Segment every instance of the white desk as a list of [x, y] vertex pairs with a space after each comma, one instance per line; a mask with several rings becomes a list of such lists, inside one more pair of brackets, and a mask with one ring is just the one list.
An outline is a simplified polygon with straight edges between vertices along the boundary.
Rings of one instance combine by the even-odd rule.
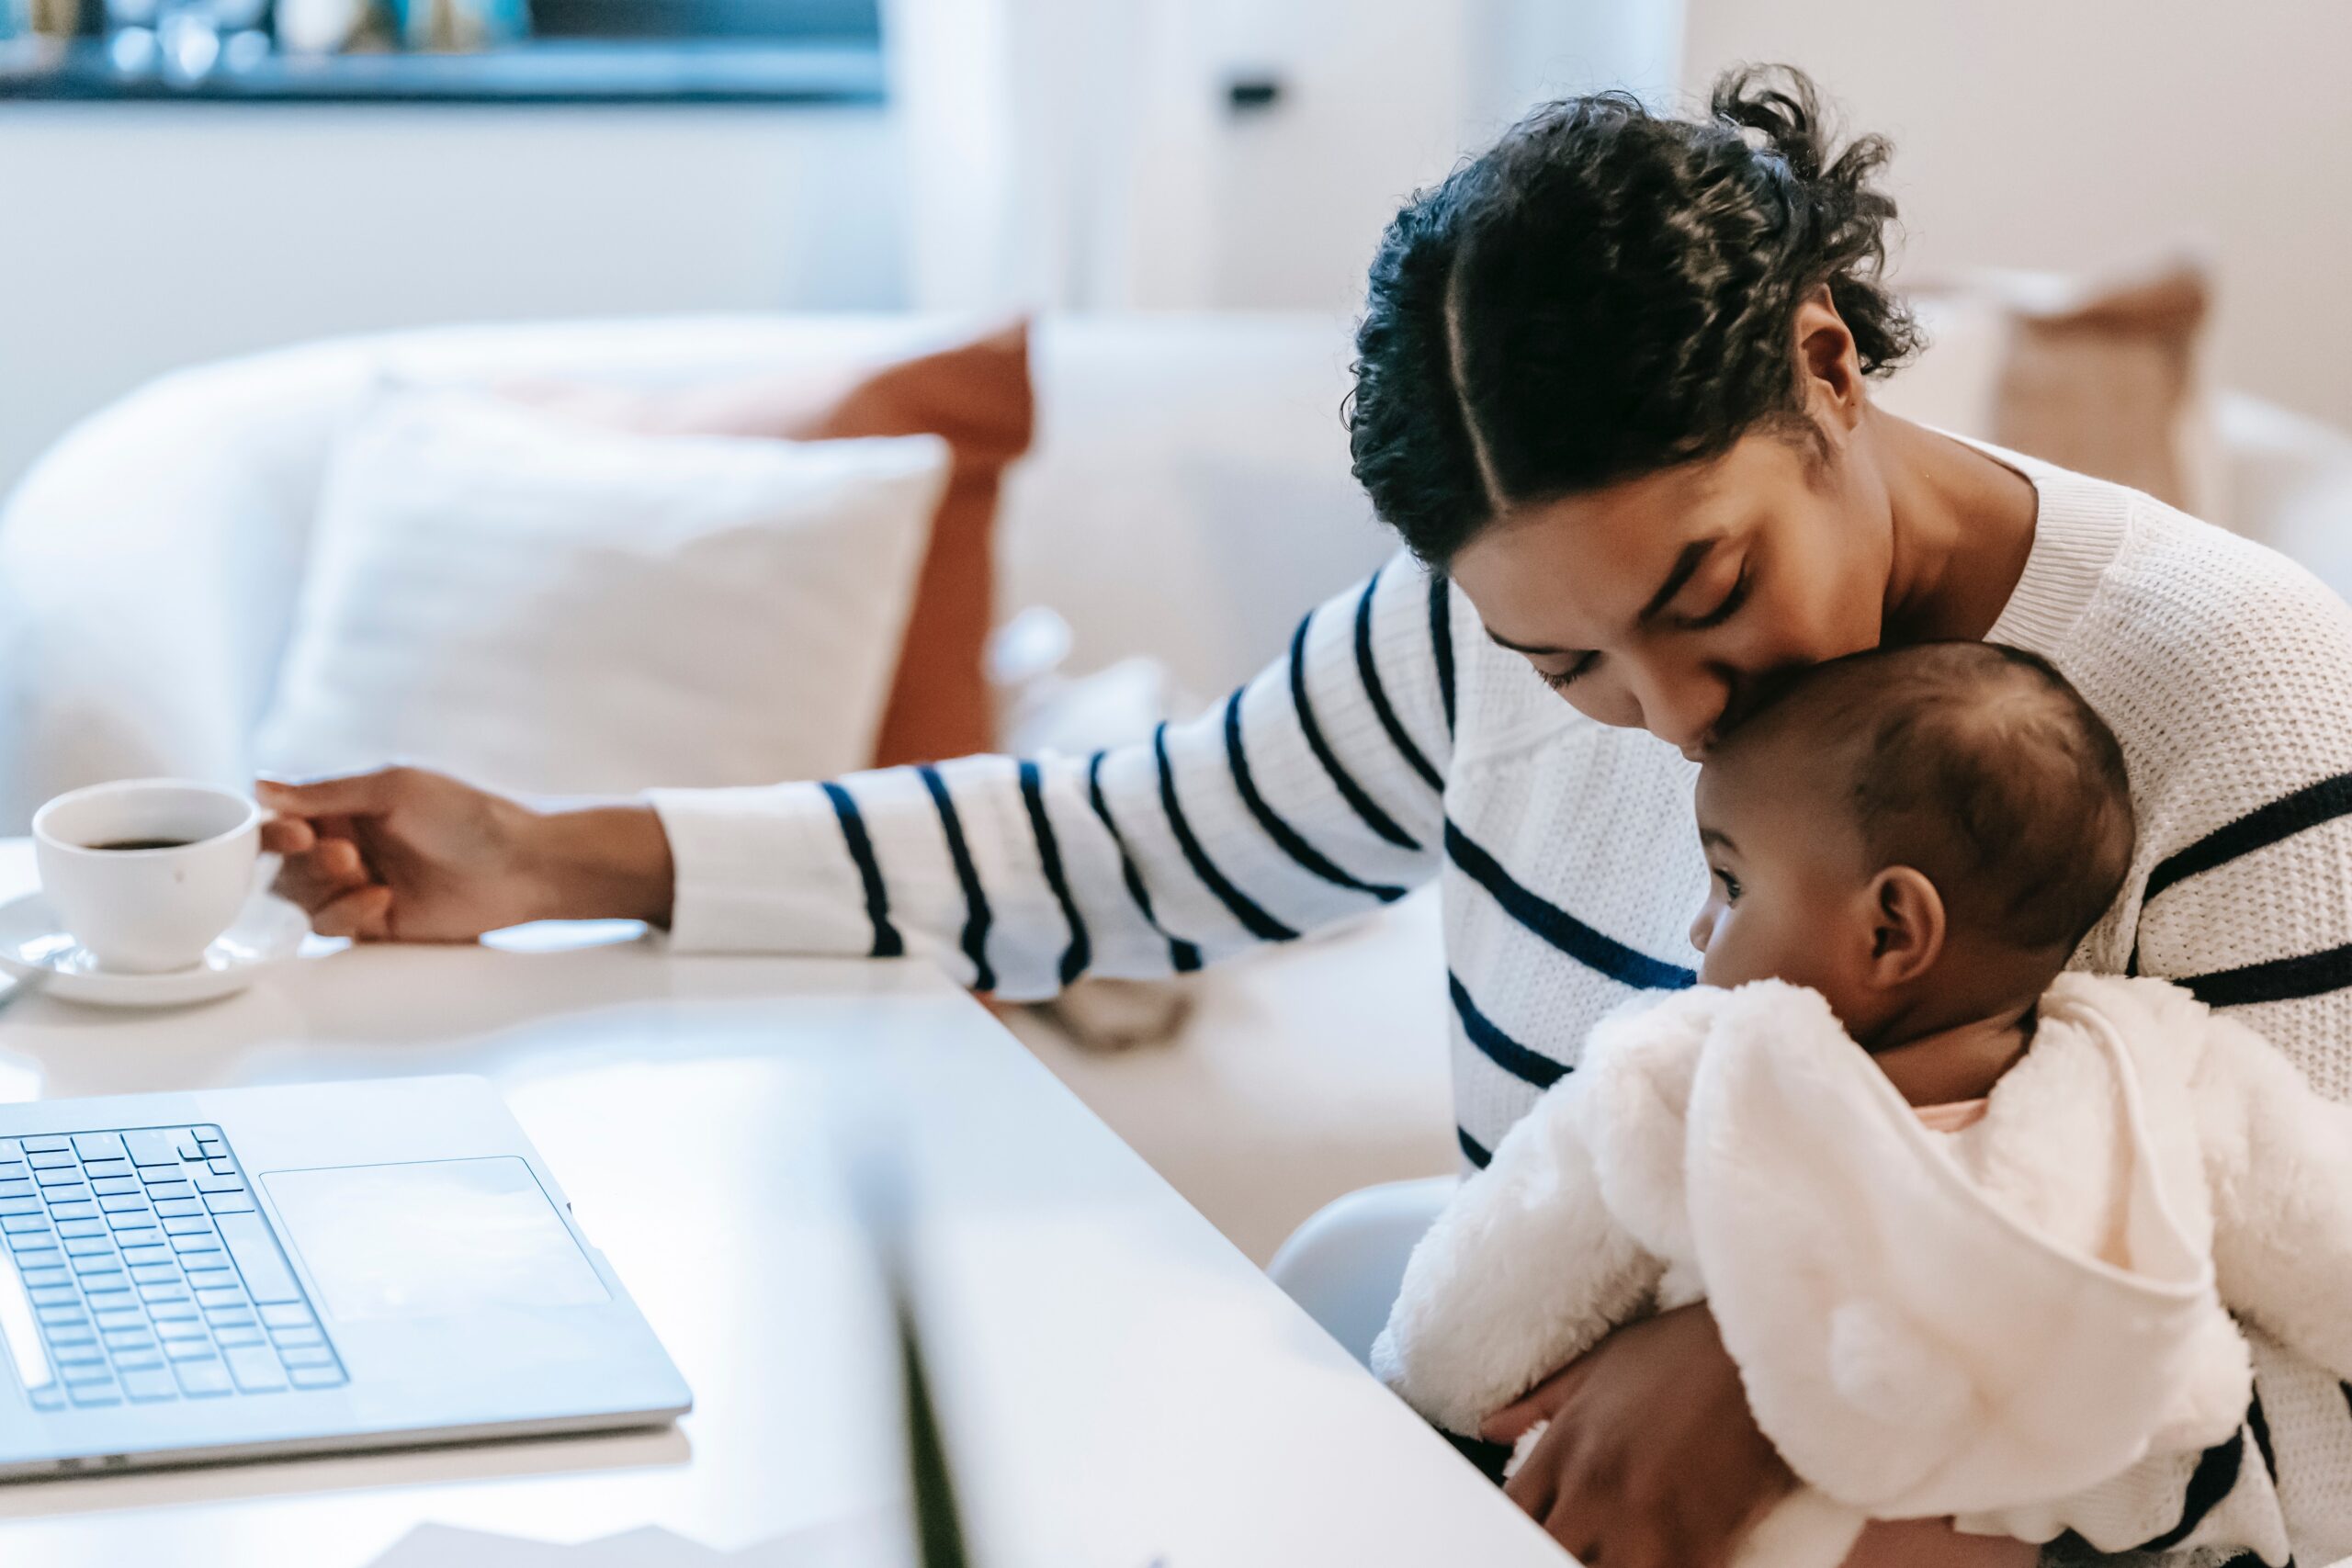
[[[884, 1321], [859, 1239], [843, 1216], [829, 1123], [842, 1106], [890, 1107], [909, 1163], [926, 1334], [967, 1511], [983, 1561], [1013, 1568], [1300, 1568], [1304, 1565], [1559, 1564], [1567, 1559], [1348, 1358], [957, 988], [919, 965], [673, 957], [620, 930], [600, 946], [527, 951], [375, 948], [312, 956], [240, 998], [162, 1014], [105, 1013], [28, 994], [0, 1007], [0, 1100], [453, 1071], [496, 1080], [695, 1391], [695, 1412], [670, 1431], [0, 1487], [0, 1539], [9, 1561], [67, 1568], [152, 1562], [185, 1568], [355, 1568], [425, 1519], [564, 1540], [658, 1523], [722, 1549], [893, 1508], [902, 1493]], [[30, 885], [24, 845], [0, 842], [0, 897]]]

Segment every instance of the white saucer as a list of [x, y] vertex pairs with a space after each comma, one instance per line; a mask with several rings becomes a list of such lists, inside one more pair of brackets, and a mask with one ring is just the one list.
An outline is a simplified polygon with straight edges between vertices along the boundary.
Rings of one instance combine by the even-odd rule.
[[62, 923], [43, 895], [34, 892], [0, 905], [0, 970], [15, 976], [25, 987], [69, 1000], [103, 1007], [153, 1008], [184, 1005], [232, 995], [298, 953], [308, 930], [308, 919], [298, 907], [272, 894], [260, 893], [248, 902], [230, 930], [209, 945], [198, 964], [164, 974], [130, 974], [107, 971], [62, 928]]

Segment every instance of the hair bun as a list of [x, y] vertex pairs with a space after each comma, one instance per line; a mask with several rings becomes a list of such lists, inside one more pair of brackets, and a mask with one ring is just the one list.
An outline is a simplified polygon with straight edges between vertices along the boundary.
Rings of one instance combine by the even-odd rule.
[[1719, 77], [1712, 91], [1710, 107], [1713, 117], [1741, 132], [1750, 147], [1780, 156], [1799, 181], [1809, 184], [1821, 178], [1828, 158], [1828, 134], [1817, 90], [1808, 76], [1790, 66], [1751, 64], [1734, 68]]

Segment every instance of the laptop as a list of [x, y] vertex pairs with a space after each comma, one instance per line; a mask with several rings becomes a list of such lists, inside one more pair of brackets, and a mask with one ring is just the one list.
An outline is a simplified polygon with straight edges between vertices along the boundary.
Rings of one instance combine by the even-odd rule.
[[0, 1108], [0, 1479], [658, 1425], [690, 1409], [689, 1391], [607, 1262], [582, 1235], [561, 1190], [490, 1085], [481, 1078], [444, 1077], [46, 1101]]

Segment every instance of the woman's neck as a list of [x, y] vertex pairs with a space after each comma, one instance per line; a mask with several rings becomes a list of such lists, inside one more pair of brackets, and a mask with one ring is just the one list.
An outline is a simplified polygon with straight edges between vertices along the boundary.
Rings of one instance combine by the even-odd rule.
[[2039, 502], [2032, 481], [1968, 445], [1873, 408], [1866, 424], [1888, 502], [1893, 546], [1885, 614], [1885, 639], [1896, 642], [1979, 639], [1993, 628], [2022, 574], [2034, 540]]

